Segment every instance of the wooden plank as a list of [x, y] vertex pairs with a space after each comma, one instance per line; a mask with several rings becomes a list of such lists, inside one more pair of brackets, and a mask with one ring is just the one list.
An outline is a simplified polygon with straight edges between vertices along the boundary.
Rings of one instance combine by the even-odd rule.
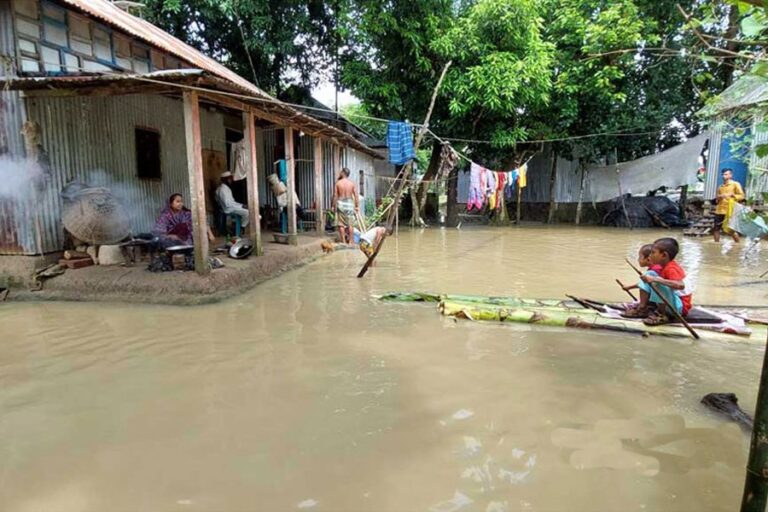
[[288, 216], [288, 227], [289, 243], [292, 245], [298, 245], [297, 234], [297, 228], [295, 192], [295, 165], [293, 128], [287, 125], [284, 129], [284, 139], [285, 157], [287, 169], [287, 176], [288, 200], [287, 204]]
[[243, 123], [245, 128], [244, 137], [249, 163], [247, 171], [247, 186], [249, 217], [249, 233], [255, 245], [255, 254], [258, 256], [263, 254], [262, 236], [261, 235], [259, 209], [258, 169], [255, 116], [251, 110], [243, 113]]
[[201, 276], [210, 273], [210, 268], [208, 260], [209, 248], [207, 234], [208, 229], [205, 205], [205, 197], [200, 119], [198, 92], [187, 90], [183, 94], [183, 101], [188, 174], [190, 193], [193, 228], [195, 269]]
[[316, 220], [316, 228], [318, 235], [324, 235], [324, 209], [323, 211], [324, 199], [323, 160], [323, 142], [321, 138], [315, 136], [314, 141], [313, 163], [314, 169], [315, 210]]

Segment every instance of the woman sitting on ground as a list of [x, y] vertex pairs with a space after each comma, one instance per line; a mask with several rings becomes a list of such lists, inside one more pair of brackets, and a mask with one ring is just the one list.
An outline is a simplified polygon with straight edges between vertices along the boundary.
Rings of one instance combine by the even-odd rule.
[[[192, 215], [190, 210], [184, 206], [182, 194], [175, 193], [170, 196], [167, 205], [161, 213], [157, 220], [152, 233], [159, 238], [159, 245], [163, 248], [170, 247], [176, 245], [193, 245], [193, 236]], [[208, 237], [210, 241], [214, 240], [213, 232], [208, 227]]]
[[184, 206], [182, 194], [175, 193], [169, 197], [168, 204], [157, 219], [153, 232], [154, 235], [160, 238], [161, 243], [165, 246], [172, 245], [192, 245], [193, 241], [192, 232], [193, 234], [191, 211]]

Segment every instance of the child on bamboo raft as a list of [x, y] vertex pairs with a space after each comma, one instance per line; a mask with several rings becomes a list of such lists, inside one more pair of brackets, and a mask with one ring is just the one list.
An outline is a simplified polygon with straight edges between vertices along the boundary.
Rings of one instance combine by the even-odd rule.
[[[649, 283], [654, 283], [659, 292], [682, 316], [686, 316], [692, 307], [692, 295], [686, 288], [685, 280], [686, 274], [684, 270], [675, 260], [679, 250], [678, 242], [672, 238], [662, 238], [655, 241], [648, 257], [648, 271], [640, 277], [640, 281], [637, 285], [640, 291], [640, 300], [638, 304], [625, 312], [624, 316], [630, 318], [644, 318], [645, 325], [660, 325], [673, 322], [673, 312], [667, 310], [667, 306], [651, 287]], [[641, 261], [643, 251], [641, 248]]]
[[[641, 269], [646, 268], [650, 271], [654, 271], [658, 275], [662, 268], [660, 265], [653, 265], [650, 258], [653, 248], [653, 244], [645, 244], [639, 249], [638, 256], [638, 265]], [[628, 285], [622, 287], [624, 290], [629, 291], [639, 289], [641, 281], [636, 284]], [[637, 303], [629, 308], [630, 309], [636, 309]]]

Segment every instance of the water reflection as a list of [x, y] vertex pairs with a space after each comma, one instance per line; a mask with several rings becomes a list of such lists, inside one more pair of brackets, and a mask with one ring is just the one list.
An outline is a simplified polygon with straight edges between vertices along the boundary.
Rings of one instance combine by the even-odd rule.
[[[404, 231], [385, 246], [379, 266], [361, 280], [354, 277], [363, 260], [358, 251], [343, 251], [287, 274], [227, 303], [191, 308], [97, 304], [5, 304], [0, 309], [0, 473], [0, 511], [251, 510], [455, 510], [717, 510], [734, 508], [741, 493], [747, 438], [699, 406], [699, 398], [712, 391], [735, 391], [746, 410], [752, 410], [762, 349], [760, 344], [698, 343], [533, 327], [460, 323], [438, 316], [433, 306], [381, 304], [370, 295], [391, 289], [558, 298], [568, 293], [608, 300], [624, 299], [613, 279], [634, 279], [623, 258], [634, 258], [638, 246], [668, 232], [558, 228]], [[766, 288], [747, 284], [765, 270], [741, 253], [701, 240], [684, 240], [681, 260], [696, 285], [696, 302], [765, 304]]]

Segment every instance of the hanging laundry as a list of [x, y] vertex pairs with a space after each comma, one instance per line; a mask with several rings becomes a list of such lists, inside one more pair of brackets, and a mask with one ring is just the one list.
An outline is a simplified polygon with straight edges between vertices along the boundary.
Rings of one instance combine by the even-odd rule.
[[389, 152], [389, 162], [395, 165], [403, 165], [415, 158], [411, 126], [408, 122], [388, 121], [386, 141]]
[[485, 169], [475, 163], [471, 163], [470, 170], [470, 179], [469, 196], [467, 202], [467, 212], [471, 211], [474, 209], [481, 210], [485, 202]]
[[502, 206], [504, 194], [504, 190], [506, 186], [507, 173], [499, 172], [501, 173], [496, 173], [497, 179], [497, 184], [495, 196], [496, 202], [496, 206], [500, 208]]
[[496, 172], [486, 169], [487, 174], [486, 187], [486, 194], [488, 198], [495, 193], [497, 180], [496, 179]]
[[518, 178], [518, 173], [516, 169], [507, 173], [507, 184], [505, 190], [505, 196], [507, 200], [511, 200], [514, 196]]
[[233, 178], [236, 182], [247, 178], [248, 158], [246, 151], [245, 139], [243, 139], [239, 142], [231, 144], [230, 153], [230, 160], [232, 167], [231, 171], [233, 175]]
[[527, 164], [525, 164], [519, 168], [518, 169], [519, 176], [518, 183], [518, 184], [520, 188], [525, 188], [527, 185]]

